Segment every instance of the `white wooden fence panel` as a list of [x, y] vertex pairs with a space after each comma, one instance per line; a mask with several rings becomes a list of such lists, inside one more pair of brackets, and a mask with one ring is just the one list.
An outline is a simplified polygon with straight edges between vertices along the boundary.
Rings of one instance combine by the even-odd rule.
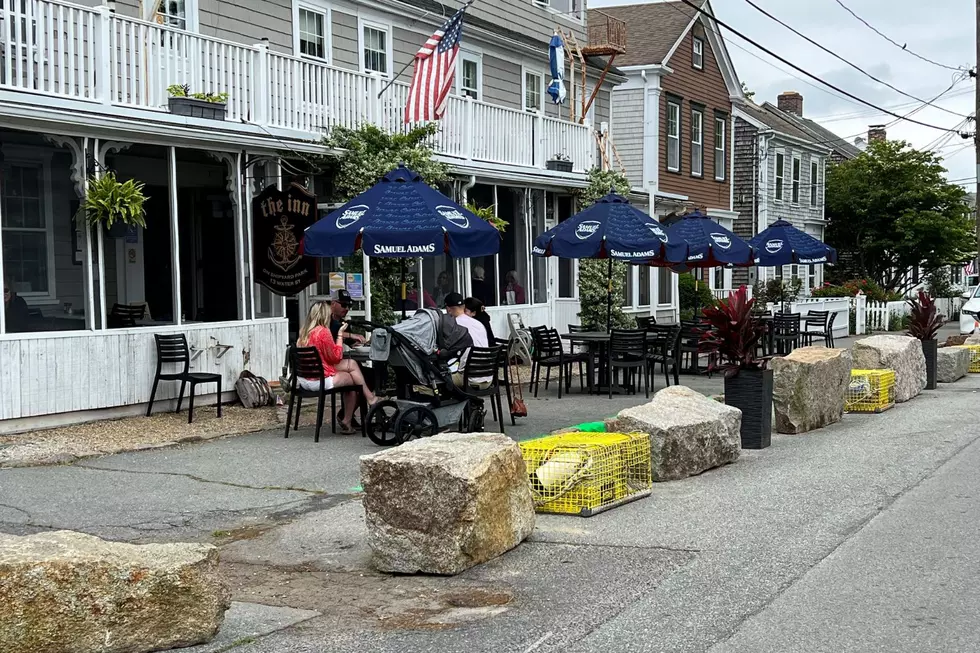
[[[223, 391], [232, 391], [236, 379], [244, 367], [244, 357], [248, 351], [250, 370], [271, 380], [279, 378], [288, 336], [286, 320], [264, 320], [251, 323], [222, 323], [86, 332], [47, 333], [36, 337], [17, 336], [0, 340], [0, 420], [139, 404], [148, 402], [156, 366], [156, 356], [153, 334], [186, 333], [189, 346], [203, 351], [192, 364], [191, 371], [221, 373]], [[179, 383], [161, 382], [156, 400], [176, 399]], [[219, 350], [211, 346], [217, 343], [232, 346], [219, 360]], [[212, 387], [201, 387], [206, 394], [214, 392]]]

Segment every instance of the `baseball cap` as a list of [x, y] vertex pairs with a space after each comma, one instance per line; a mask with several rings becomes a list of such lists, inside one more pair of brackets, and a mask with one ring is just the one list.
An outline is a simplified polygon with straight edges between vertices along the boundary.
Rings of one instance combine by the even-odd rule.
[[446, 307], [454, 307], [463, 305], [464, 301], [463, 296], [459, 293], [455, 292], [451, 292], [445, 296], [444, 302]]
[[328, 301], [332, 302], [336, 301], [342, 306], [347, 307], [351, 306], [353, 300], [352, 299], [348, 291], [343, 289], [332, 290]]

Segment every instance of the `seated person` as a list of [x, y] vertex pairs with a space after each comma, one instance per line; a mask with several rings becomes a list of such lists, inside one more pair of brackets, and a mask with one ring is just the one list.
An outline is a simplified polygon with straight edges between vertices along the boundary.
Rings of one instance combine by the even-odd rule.
[[6, 333], [18, 333], [30, 331], [30, 313], [29, 308], [25, 300], [14, 292], [5, 283], [4, 288], [4, 305], [6, 329]]
[[[448, 294], [445, 299], [447, 313], [455, 318], [457, 323], [467, 329], [475, 347], [489, 347], [486, 329], [483, 324], [465, 313], [464, 300], [461, 294], [454, 292]], [[468, 380], [471, 385], [484, 390], [492, 381], [493, 377], [473, 377]], [[468, 351], [462, 355], [458, 372], [454, 373], [453, 378], [458, 388], [463, 384], [463, 372]]]
[[[332, 336], [336, 338], [340, 328], [349, 312], [353, 301], [347, 290], [343, 289], [339, 289], [331, 292], [330, 297], [327, 301], [330, 307], [330, 322], [329, 326]], [[353, 346], [364, 344], [366, 337], [356, 334], [346, 334], [344, 343]]]

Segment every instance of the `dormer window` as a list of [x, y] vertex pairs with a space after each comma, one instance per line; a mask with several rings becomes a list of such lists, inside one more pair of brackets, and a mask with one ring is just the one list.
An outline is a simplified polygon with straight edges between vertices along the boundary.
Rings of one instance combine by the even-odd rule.
[[693, 46], [692, 57], [693, 67], [699, 70], [703, 70], [704, 55], [703, 57], [704, 47], [704, 42], [701, 38], [693, 37]]

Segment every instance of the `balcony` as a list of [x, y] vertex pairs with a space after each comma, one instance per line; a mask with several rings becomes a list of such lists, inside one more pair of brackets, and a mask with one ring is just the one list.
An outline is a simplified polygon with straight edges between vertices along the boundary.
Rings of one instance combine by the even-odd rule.
[[[266, 45], [245, 46], [111, 13], [106, 7], [89, 8], [57, 0], [25, 0], [3, 3], [0, 9], [0, 95], [8, 91], [30, 93], [35, 104], [98, 112], [98, 106], [121, 109], [134, 119], [169, 115], [167, 86], [187, 83], [194, 92], [228, 93], [226, 121], [215, 127], [232, 129], [240, 124], [253, 125], [278, 138], [317, 139], [335, 126], [355, 127], [367, 121], [390, 130], [404, 129], [403, 112], [409, 86], [396, 82], [378, 99], [378, 95], [386, 79], [270, 51]], [[550, 156], [563, 153], [573, 161], [577, 172], [592, 167], [596, 148], [590, 127], [463, 98], [452, 97], [434, 146], [450, 162], [470, 162], [544, 169]]]

